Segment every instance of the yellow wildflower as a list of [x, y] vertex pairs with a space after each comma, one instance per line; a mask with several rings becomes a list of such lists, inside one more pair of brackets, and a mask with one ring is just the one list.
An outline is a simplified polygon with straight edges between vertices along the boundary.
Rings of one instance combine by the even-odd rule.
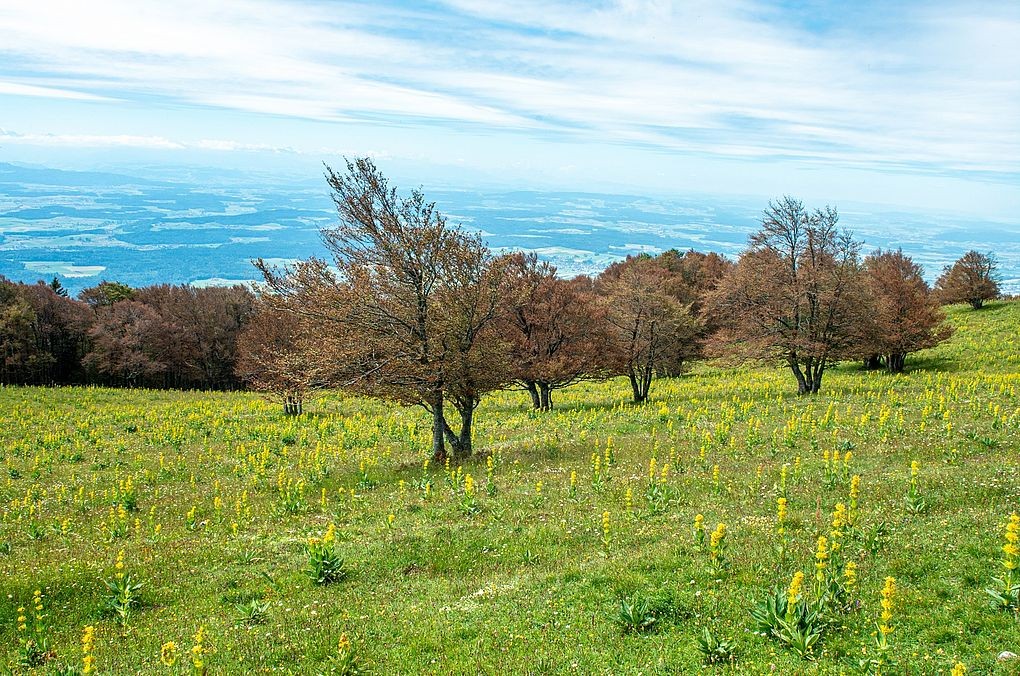
[[802, 571], [797, 571], [792, 578], [788, 591], [788, 609], [794, 607], [797, 603], [801, 596], [802, 592], [805, 575]]
[[91, 674], [95, 672], [94, 663], [94, 646], [95, 648], [94, 626], [89, 625], [84, 628], [82, 639], [82, 656], [83, 668], [82, 673], [86, 675]]
[[817, 550], [815, 555], [816, 561], [816, 580], [820, 583], [824, 582], [825, 578], [825, 570], [827, 566], [829, 557], [828, 540], [825, 536], [819, 536], [817, 543]]
[[855, 562], [850, 561], [845, 564], [843, 573], [844, 579], [844, 585], [847, 590], [848, 591], [852, 590], [855, 586], [857, 582], [857, 567]]
[[782, 535], [785, 531], [785, 520], [787, 516], [788, 506], [788, 500], [784, 497], [779, 497], [777, 503], [777, 532]]
[[160, 659], [163, 664], [169, 667], [174, 666], [178, 659], [178, 647], [173, 641], [169, 641], [165, 643], [161, 647]]
[[893, 631], [891, 620], [893, 616], [894, 600], [896, 590], [894, 577], [885, 577], [885, 583], [881, 593], [882, 598], [881, 603], [882, 610], [879, 630], [884, 637]]

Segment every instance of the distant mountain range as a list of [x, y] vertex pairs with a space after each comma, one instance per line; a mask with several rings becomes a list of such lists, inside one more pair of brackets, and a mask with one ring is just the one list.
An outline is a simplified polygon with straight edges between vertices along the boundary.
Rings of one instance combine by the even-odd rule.
[[[110, 173], [73, 171], [0, 163], [0, 275], [23, 282], [57, 277], [73, 292], [107, 278], [138, 286], [163, 282], [202, 285], [244, 282], [257, 278], [250, 260], [261, 257], [282, 262], [325, 254], [317, 230], [332, 223], [336, 215], [324, 182], [275, 183], [263, 177], [196, 170], [179, 182]], [[713, 250], [735, 257], [757, 225], [764, 204], [759, 200], [728, 196], [682, 195], [672, 198], [568, 192], [450, 190], [426, 188], [426, 193], [452, 221], [482, 232], [491, 248], [531, 250], [558, 266], [563, 275], [594, 272], [629, 254], [654, 253], [671, 248]], [[841, 223], [866, 242], [866, 249], [900, 247], [923, 266], [931, 282], [943, 267], [971, 248], [997, 253], [1005, 292], [1020, 293], [1020, 222], [995, 222], [947, 214], [905, 211], [876, 205], [840, 204]]]

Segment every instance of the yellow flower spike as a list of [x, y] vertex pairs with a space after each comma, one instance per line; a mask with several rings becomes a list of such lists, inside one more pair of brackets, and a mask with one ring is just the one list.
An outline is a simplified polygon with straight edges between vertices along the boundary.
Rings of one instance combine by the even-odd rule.
[[720, 559], [721, 553], [721, 549], [726, 533], [726, 526], [724, 523], [720, 522], [710, 536], [710, 542], [711, 558], [717, 561]]
[[789, 586], [787, 598], [788, 606], [788, 614], [792, 613], [791, 608], [796, 606], [797, 603], [801, 597], [805, 575], [802, 571], [797, 571], [794, 575]]
[[207, 652], [204, 646], [205, 633], [204, 626], [200, 626], [193, 637], [194, 643], [190, 651], [192, 664], [196, 670], [203, 670], [204, 664], [203, 655]]
[[951, 672], [950, 676], [964, 676], [967, 670], [965, 665], [961, 662], [956, 662]]
[[825, 536], [819, 536], [817, 543], [817, 548], [815, 556], [816, 560], [816, 579], [820, 585], [825, 579], [825, 570], [827, 566], [829, 557], [828, 540]]
[[784, 496], [777, 499], [777, 532], [781, 535], [785, 533], [785, 521], [787, 516], [788, 506], [788, 501]]
[[118, 553], [116, 560], [115, 567], [116, 572], [115, 575], [118, 579], [123, 579], [124, 575], [124, 551], [122, 548]]
[[893, 627], [891, 621], [893, 616], [894, 602], [896, 591], [895, 578], [890, 576], [885, 578], [884, 586], [881, 592], [881, 605], [882, 611], [879, 629], [884, 637], [893, 632]]
[[844, 585], [848, 592], [852, 590], [857, 585], [857, 567], [855, 562], [850, 561], [845, 564], [843, 573], [844, 581]]
[[1020, 531], [1020, 516], [1015, 512], [1011, 514], [1007, 524], [1004, 535], [1005, 543], [1002, 548], [1004, 555], [1002, 561], [1002, 565], [1006, 573], [1006, 583], [1007, 589], [1011, 588], [1013, 581], [1013, 575], [1020, 564]]
[[82, 638], [82, 660], [83, 666], [82, 673], [86, 675], [94, 673], [94, 661], [95, 631], [94, 626], [89, 625], [84, 628]]
[[178, 659], [178, 646], [172, 641], [168, 641], [161, 646], [160, 661], [166, 666], [171, 667], [175, 665]]

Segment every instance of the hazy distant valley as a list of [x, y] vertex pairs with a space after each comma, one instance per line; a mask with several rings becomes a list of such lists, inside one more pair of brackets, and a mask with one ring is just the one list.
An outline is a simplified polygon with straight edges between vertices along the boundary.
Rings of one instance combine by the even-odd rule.
[[[107, 278], [136, 286], [165, 282], [203, 285], [250, 281], [256, 277], [250, 260], [261, 257], [283, 262], [322, 253], [317, 230], [335, 219], [325, 182], [316, 176], [303, 183], [276, 182], [233, 174], [193, 173], [188, 182], [171, 182], [110, 173], [75, 172], [0, 163], [0, 274], [18, 282], [57, 277], [73, 292]], [[564, 192], [451, 190], [426, 187], [426, 193], [452, 221], [482, 231], [491, 248], [531, 250], [558, 266], [563, 275], [597, 271], [628, 254], [692, 248], [736, 255], [757, 223], [766, 199], [683, 195], [670, 198]], [[896, 211], [891, 207], [839, 204], [842, 223], [872, 247], [901, 247], [923, 266], [931, 282], [943, 266], [971, 248], [998, 254], [1004, 293], [1020, 293], [1020, 224], [970, 220], [951, 214]]]

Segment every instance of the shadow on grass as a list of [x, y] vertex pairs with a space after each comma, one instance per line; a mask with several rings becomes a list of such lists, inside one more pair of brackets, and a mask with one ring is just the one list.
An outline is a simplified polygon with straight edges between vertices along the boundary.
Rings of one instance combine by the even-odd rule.
[[968, 370], [965, 365], [960, 360], [949, 357], [930, 356], [908, 360], [905, 373], [908, 375], [912, 373], [921, 372], [937, 372], [954, 373]]

